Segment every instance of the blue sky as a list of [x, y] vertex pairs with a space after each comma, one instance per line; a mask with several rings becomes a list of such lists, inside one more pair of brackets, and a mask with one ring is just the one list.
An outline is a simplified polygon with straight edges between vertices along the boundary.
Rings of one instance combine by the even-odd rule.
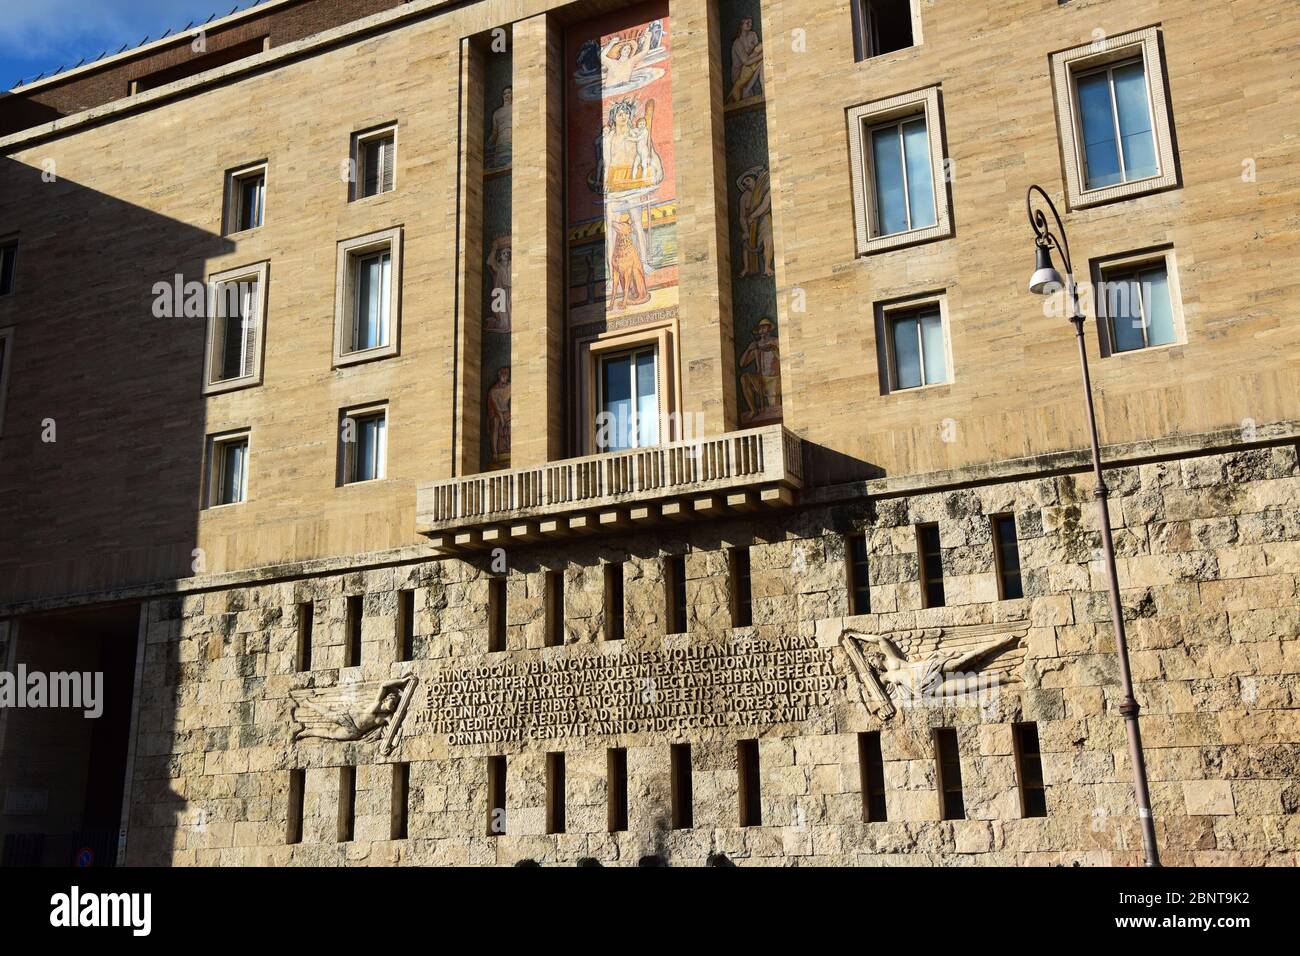
[[125, 44], [136, 45], [147, 35], [155, 40], [168, 29], [178, 30], [191, 21], [203, 22], [214, 13], [225, 17], [236, 4], [241, 8], [251, 5], [254, 0], [3, 0], [4, 11], [0, 18], [0, 89], [11, 89], [18, 79], [29, 80], [39, 73], [65, 65], [70, 66], [83, 57], [91, 60], [105, 50], [114, 53]]

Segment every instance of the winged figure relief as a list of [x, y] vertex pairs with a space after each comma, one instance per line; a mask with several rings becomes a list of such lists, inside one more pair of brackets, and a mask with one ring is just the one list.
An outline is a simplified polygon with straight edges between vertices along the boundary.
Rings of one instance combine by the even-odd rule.
[[388, 755], [400, 741], [400, 729], [419, 678], [409, 675], [395, 680], [361, 682], [320, 689], [306, 689], [289, 691], [294, 704], [291, 714], [294, 741], [312, 738], [340, 741], [357, 741], [380, 738], [380, 753]]
[[973, 673], [1002, 653], [1019, 646], [1029, 627], [1021, 621], [996, 624], [901, 631], [882, 636], [847, 627], [841, 634], [840, 643], [858, 680], [860, 697], [871, 712], [882, 719], [893, 718], [899, 706], [908, 706], [923, 701], [957, 697], [977, 689], [983, 679], [994, 682], [1009, 677], [1011, 669], [1020, 661], [1007, 661], [978, 675]]

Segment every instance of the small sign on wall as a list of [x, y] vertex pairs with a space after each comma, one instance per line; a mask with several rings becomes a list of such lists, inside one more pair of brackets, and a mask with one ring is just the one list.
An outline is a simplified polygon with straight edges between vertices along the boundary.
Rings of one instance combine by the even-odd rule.
[[39, 815], [47, 812], [49, 793], [46, 788], [5, 787], [3, 814], [16, 816], [23, 815]]

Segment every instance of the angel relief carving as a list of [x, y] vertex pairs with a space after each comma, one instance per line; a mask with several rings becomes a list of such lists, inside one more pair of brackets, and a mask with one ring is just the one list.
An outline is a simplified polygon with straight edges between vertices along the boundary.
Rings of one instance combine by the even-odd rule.
[[1021, 644], [1029, 629], [1024, 621], [986, 625], [960, 626], [900, 631], [881, 636], [846, 627], [839, 641], [849, 660], [863, 702], [871, 712], [883, 720], [894, 717], [899, 707], [935, 705], [980, 699], [997, 687], [1011, 682], [1024, 654]]
[[307, 737], [338, 741], [357, 741], [380, 738], [379, 752], [384, 755], [390, 754], [400, 741], [401, 727], [419, 679], [412, 674], [402, 678], [386, 681], [366, 681], [331, 687], [295, 690], [289, 691], [294, 703], [291, 715], [293, 741], [301, 741]]

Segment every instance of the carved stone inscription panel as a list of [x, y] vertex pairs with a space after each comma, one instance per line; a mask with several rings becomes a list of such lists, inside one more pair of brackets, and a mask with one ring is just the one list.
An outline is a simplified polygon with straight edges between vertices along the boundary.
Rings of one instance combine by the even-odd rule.
[[446, 734], [451, 745], [471, 745], [529, 740], [766, 725], [807, 720], [819, 709], [832, 703], [843, 680], [833, 670], [831, 650], [790, 641], [754, 642], [721, 645], [693, 645], [685, 648], [589, 655], [449, 667], [429, 679], [423, 708], [415, 714], [413, 731]]

